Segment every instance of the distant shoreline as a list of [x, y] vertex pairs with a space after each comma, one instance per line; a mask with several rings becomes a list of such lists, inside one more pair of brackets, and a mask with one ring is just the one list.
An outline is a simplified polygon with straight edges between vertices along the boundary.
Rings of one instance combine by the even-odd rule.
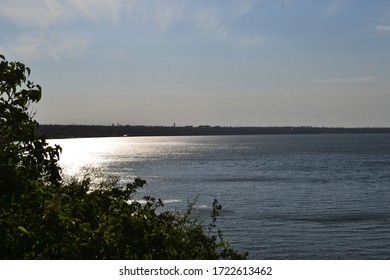
[[117, 125], [108, 126], [100, 125], [40, 125], [36, 131], [37, 135], [42, 135], [49, 139], [76, 138], [102, 137], [143, 136], [191, 136], [224, 135], [270, 135], [293, 134], [350, 134], [373, 133], [390, 133], [390, 127], [376, 128], [372, 127], [352, 128], [332, 127], [288, 126], [280, 127], [235, 127], [213, 126], [204, 125], [202, 126], [169, 126]]

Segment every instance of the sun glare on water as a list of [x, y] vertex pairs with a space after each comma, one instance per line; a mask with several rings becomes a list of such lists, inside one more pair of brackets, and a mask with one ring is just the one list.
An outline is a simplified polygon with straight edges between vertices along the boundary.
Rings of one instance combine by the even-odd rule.
[[[72, 175], [76, 173], [83, 167], [87, 166], [98, 167], [102, 167], [108, 160], [109, 155], [114, 153], [117, 149], [118, 145], [117, 141], [110, 140], [107, 138], [82, 138], [78, 139], [68, 139], [50, 140], [49, 143], [52, 144], [57, 144], [61, 146], [63, 150], [62, 154], [60, 156], [60, 164], [66, 174]], [[112, 161], [112, 158], [109, 159]]]
[[111, 138], [83, 138], [61, 139], [53, 139], [48, 141], [50, 145], [58, 144], [62, 147], [63, 151], [60, 157], [60, 164], [65, 174], [72, 175], [76, 174], [82, 167], [90, 166], [106, 168], [110, 164], [116, 163], [144, 161], [147, 158], [151, 159], [157, 156], [161, 153], [161, 147], [165, 143], [173, 140], [161, 136], [158, 140], [152, 137], [113, 137]]

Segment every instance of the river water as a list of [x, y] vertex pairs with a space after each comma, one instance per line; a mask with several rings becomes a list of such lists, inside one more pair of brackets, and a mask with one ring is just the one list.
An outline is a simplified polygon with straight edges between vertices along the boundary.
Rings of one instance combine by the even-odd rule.
[[66, 173], [73, 174], [82, 166], [90, 165], [102, 168], [121, 177], [122, 183], [131, 181], [137, 176], [147, 180], [148, 184], [140, 193], [162, 198], [166, 209], [184, 209], [189, 201], [197, 199], [196, 208], [200, 217], [206, 218], [210, 212], [212, 202], [215, 197], [223, 207], [218, 223], [225, 237], [235, 249], [249, 252], [249, 259], [390, 259], [390, 134], [331, 134], [327, 135], [288, 135], [145, 137], [93, 138], [49, 140], [49, 144], [60, 144], [64, 150], [60, 162]]

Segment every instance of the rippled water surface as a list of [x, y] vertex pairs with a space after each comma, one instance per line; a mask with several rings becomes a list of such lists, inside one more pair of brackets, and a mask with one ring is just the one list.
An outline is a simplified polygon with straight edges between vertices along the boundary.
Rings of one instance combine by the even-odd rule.
[[197, 208], [200, 215], [205, 217], [209, 214], [212, 201], [216, 197], [224, 208], [218, 223], [226, 237], [235, 248], [249, 252], [250, 259], [390, 259], [390, 134], [358, 134], [354, 135], [299, 135], [257, 136], [144, 137], [98, 138], [50, 140], [51, 144], [60, 144], [63, 148], [61, 163], [67, 173], [74, 173], [81, 167], [89, 164], [102, 167], [113, 173], [121, 176], [123, 182], [130, 181], [136, 176], [144, 177], [149, 183], [143, 192], [163, 199], [168, 209], [183, 209], [189, 200], [197, 199]]

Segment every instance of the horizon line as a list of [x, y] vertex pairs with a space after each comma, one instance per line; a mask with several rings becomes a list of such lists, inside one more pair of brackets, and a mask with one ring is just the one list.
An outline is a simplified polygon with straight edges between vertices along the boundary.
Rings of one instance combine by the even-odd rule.
[[390, 126], [329, 126], [323, 125], [325, 126], [307, 125], [211, 125], [207, 124], [195, 125], [190, 124], [186, 125], [175, 125], [177, 124], [169, 125], [160, 125], [156, 124], [152, 125], [142, 124], [123, 124], [119, 123], [108, 125], [110, 124], [81, 124], [83, 123], [61, 124], [56, 123], [50, 124], [38, 124], [38, 126], [89, 126], [118, 127], [122, 127], [126, 126], [135, 127], [155, 127], [178, 128], [321, 128], [326, 129], [324, 128], [331, 129], [329, 128], [338, 129], [390, 129]]

